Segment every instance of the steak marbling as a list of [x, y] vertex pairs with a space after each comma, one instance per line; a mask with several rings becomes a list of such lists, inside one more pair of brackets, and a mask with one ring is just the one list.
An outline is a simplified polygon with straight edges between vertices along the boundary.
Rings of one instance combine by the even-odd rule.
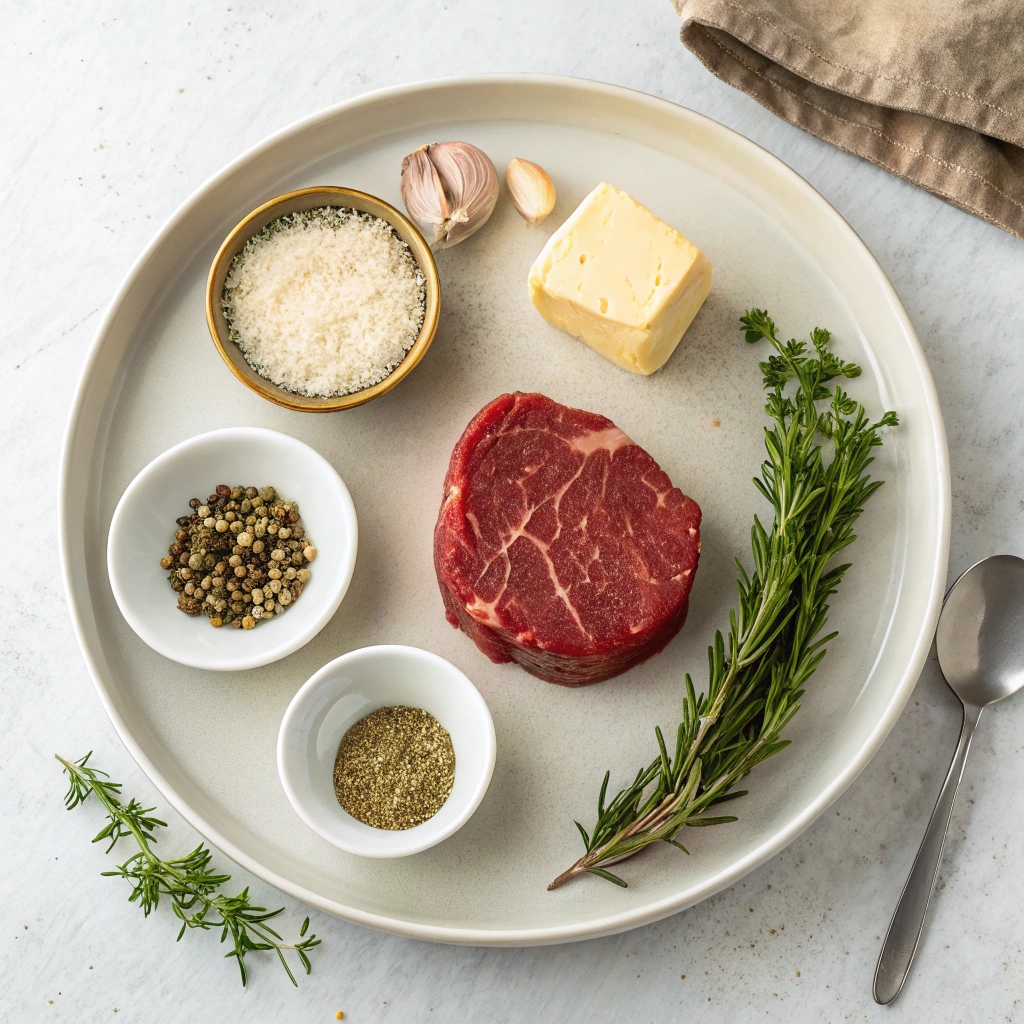
[[652, 457], [603, 416], [563, 406], [540, 394], [514, 393], [497, 397], [472, 419], [452, 453], [434, 538], [435, 567], [449, 622], [467, 633], [493, 662], [515, 661], [534, 676], [567, 686], [587, 685], [615, 676], [660, 651], [683, 625], [700, 550], [700, 508], [674, 486]]

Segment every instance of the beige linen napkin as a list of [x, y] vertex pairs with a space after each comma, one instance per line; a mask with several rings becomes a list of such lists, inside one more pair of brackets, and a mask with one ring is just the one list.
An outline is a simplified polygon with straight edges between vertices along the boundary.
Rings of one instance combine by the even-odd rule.
[[682, 19], [681, 40], [715, 75], [752, 96], [778, 116], [844, 150], [860, 155], [956, 206], [1024, 239], [1024, 0], [672, 0]]

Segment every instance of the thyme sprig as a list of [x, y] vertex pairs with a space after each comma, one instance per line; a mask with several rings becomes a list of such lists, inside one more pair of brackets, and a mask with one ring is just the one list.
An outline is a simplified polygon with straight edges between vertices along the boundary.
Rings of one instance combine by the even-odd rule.
[[[660, 727], [655, 729], [659, 755], [607, 804], [608, 772], [599, 792], [597, 820], [590, 834], [576, 821], [587, 853], [549, 885], [550, 890], [585, 872], [625, 887], [626, 883], [606, 868], [661, 840], [688, 852], [677, 839], [680, 829], [736, 821], [734, 815], [708, 814], [710, 807], [747, 794], [732, 787], [757, 765], [789, 744], [780, 735], [796, 712], [807, 681], [819, 665], [835, 632], [823, 636], [829, 604], [850, 564], [832, 564], [834, 558], [855, 540], [854, 525], [868, 499], [883, 483], [868, 476], [873, 449], [882, 443], [881, 428], [898, 425], [894, 411], [872, 423], [862, 405], [829, 381], [859, 376], [860, 367], [829, 352], [829, 331], [815, 328], [809, 342], [781, 341], [767, 311], [753, 309], [740, 319], [748, 344], [768, 340], [775, 352], [759, 364], [768, 396], [765, 410], [775, 424], [764, 429], [767, 457], [754, 484], [775, 510], [770, 531], [755, 514], [751, 535], [753, 574], [737, 560], [739, 603], [729, 616], [728, 638], [718, 631], [709, 652], [708, 691], [698, 696], [687, 673], [681, 721], [670, 753]], [[833, 450], [830, 462], [823, 454], [823, 442]]]
[[115, 869], [101, 874], [129, 879], [134, 884], [128, 902], [138, 902], [147, 917], [166, 896], [181, 925], [178, 942], [189, 929], [221, 929], [221, 943], [230, 938], [232, 949], [224, 956], [237, 959], [243, 986], [247, 983], [246, 955], [251, 952], [274, 950], [294, 986], [298, 984], [284, 953], [293, 949], [308, 976], [312, 967], [307, 952], [322, 941], [312, 934], [305, 938], [310, 918], [303, 920], [298, 943], [287, 944], [267, 922], [281, 914], [285, 908], [270, 911], [251, 904], [247, 887], [234, 897], [216, 891], [231, 878], [211, 869], [212, 853], [202, 844], [180, 859], [164, 860], [152, 851], [156, 830], [167, 825], [134, 799], [123, 804], [120, 783], [110, 781], [108, 774], [88, 765], [91, 752], [73, 763], [57, 756], [71, 782], [64, 803], [70, 811], [94, 795], [106, 809], [108, 822], [92, 842], [108, 840], [107, 853], [122, 839], [135, 839], [139, 850]]

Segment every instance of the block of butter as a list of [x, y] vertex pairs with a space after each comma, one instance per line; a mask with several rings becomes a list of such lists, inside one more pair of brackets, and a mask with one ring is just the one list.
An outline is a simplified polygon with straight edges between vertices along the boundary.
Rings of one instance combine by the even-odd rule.
[[548, 322], [581, 339], [612, 362], [637, 374], [650, 374], [664, 366], [710, 291], [712, 276], [711, 262], [695, 245], [623, 191], [602, 182], [550, 238], [529, 272], [528, 284], [531, 301]]

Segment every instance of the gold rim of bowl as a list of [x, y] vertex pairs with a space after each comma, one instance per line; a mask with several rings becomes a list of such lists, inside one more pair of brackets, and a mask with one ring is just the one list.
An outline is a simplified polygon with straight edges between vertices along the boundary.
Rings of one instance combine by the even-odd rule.
[[[215, 346], [232, 373], [250, 389], [275, 404], [299, 412], [331, 412], [362, 405], [392, 389], [414, 369], [429, 348], [437, 328], [440, 310], [440, 284], [435, 262], [429, 246], [416, 226], [406, 217], [382, 199], [357, 190], [334, 186], [320, 186], [293, 191], [274, 198], [251, 212], [226, 237], [212, 264], [207, 283], [206, 304], [207, 323]], [[388, 222], [409, 246], [425, 281], [426, 306], [423, 324], [416, 339], [399, 364], [386, 378], [374, 385], [350, 394], [325, 398], [304, 396], [284, 389], [265, 378], [249, 365], [238, 346], [229, 338], [229, 330], [220, 305], [224, 284], [233, 259], [251, 237], [280, 216], [325, 206], [347, 207], [376, 216]]]

